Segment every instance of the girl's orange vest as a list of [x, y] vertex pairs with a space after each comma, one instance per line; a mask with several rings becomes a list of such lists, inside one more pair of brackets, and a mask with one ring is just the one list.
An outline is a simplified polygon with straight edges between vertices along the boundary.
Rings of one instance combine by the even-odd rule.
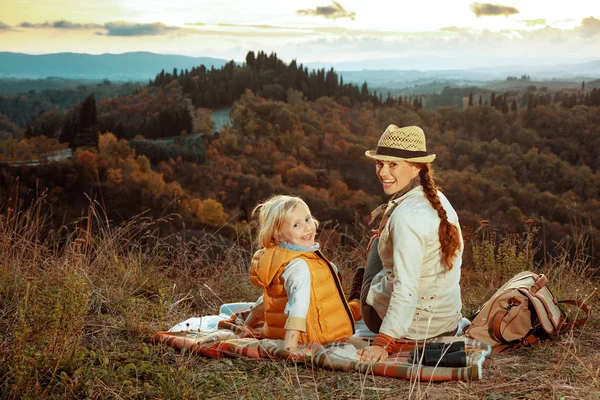
[[287, 318], [284, 312], [288, 299], [281, 275], [289, 262], [296, 258], [301, 258], [308, 264], [311, 278], [311, 286], [310, 303], [306, 319], [306, 333], [301, 333], [299, 343], [317, 342], [324, 343], [341, 339], [353, 335], [355, 331], [354, 319], [342, 290], [341, 282], [331, 263], [318, 251], [299, 252], [285, 249], [276, 246], [259, 250], [254, 254], [250, 269], [250, 279], [253, 284], [263, 288], [264, 310], [264, 322], [263, 337], [278, 339], [285, 339], [285, 325]]

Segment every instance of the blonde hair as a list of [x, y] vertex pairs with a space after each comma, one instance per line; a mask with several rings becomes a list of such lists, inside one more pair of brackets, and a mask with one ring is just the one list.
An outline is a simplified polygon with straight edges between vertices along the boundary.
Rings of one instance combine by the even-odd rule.
[[[252, 213], [253, 217], [258, 211], [258, 222], [257, 245], [260, 247], [271, 247], [280, 243], [280, 232], [285, 221], [294, 211], [299, 204], [302, 204], [309, 208], [303, 199], [295, 196], [281, 195], [275, 195], [255, 207]], [[311, 215], [316, 227], [318, 227], [318, 221]]]

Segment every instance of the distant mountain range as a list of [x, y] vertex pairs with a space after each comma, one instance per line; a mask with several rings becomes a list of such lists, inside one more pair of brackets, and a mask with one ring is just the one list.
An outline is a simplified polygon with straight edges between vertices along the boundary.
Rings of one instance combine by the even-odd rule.
[[[377, 69], [373, 68], [359, 70], [353, 69], [343, 69], [351, 66], [346, 63], [340, 65], [332, 64], [333, 68], [338, 71], [343, 71], [344, 80], [355, 82], [365, 80], [371, 84], [377, 81], [381, 83], [388, 82], [406, 82], [424, 80], [456, 80], [483, 81], [502, 80], [510, 76], [520, 77], [525, 74], [535, 80], [567, 79], [584, 80], [600, 78], [600, 59], [598, 60], [572, 64], [536, 65], [504, 65], [485, 67], [458, 69], [445, 69], [407, 70], [388, 68]], [[320, 68], [321, 64], [313, 65], [309, 66]]]
[[[486, 86], [493, 81], [503, 81], [509, 76], [519, 77], [526, 75], [533, 81], [550, 81], [554, 80], [569, 81], [569, 85], [561, 87], [577, 87], [583, 80], [588, 81], [600, 78], [600, 59], [569, 64], [560, 58], [544, 60], [538, 59], [521, 60], [519, 64], [505, 65], [514, 60], [502, 59], [488, 60], [476, 68], [452, 68], [452, 66], [467, 65], [463, 57], [447, 58], [431, 56], [425, 56], [417, 59], [395, 58], [334, 63], [304, 63], [309, 69], [326, 68], [333, 68], [343, 76], [345, 82], [359, 84], [367, 80], [370, 87], [392, 89], [413, 88], [434, 83], [440, 87], [447, 83], [452, 86]], [[206, 57], [194, 57], [178, 55], [167, 55], [144, 52], [94, 55], [73, 53], [61, 53], [41, 55], [31, 55], [19, 53], [0, 52], [0, 78], [37, 79], [52, 77], [84, 80], [145, 81], [152, 79], [163, 69], [167, 72], [172, 72], [176, 67], [179, 71], [202, 65], [219, 68], [230, 60]], [[407, 65], [419, 65], [424, 69], [402, 68]]]
[[494, 80], [500, 77], [504, 78], [509, 75], [529, 75], [537, 79], [560, 78], [572, 78], [578, 76], [600, 77], [600, 58], [594, 57], [575, 59], [567, 62], [565, 57], [543, 58], [525, 58], [519, 59], [503, 57], [487, 58], [481, 58], [426, 56], [419, 57], [400, 57], [380, 59], [350, 61], [334, 63], [317, 62], [313, 63], [308, 63], [310, 68], [333, 68], [338, 71], [362, 72], [367, 70], [374, 71], [395, 71], [404, 78], [436, 77], [456, 79], [463, 78], [468, 75], [470, 79]]
[[193, 57], [178, 55], [165, 55], [146, 52], [134, 52], [119, 54], [105, 54], [97, 55], [73, 53], [60, 53], [40, 55], [31, 55], [19, 53], [0, 52], [0, 78], [17, 78], [36, 79], [50, 77], [97, 80], [103, 79], [129, 81], [146, 81], [155, 77], [163, 69], [167, 72], [172, 72], [174, 67], [181, 71], [204, 64], [209, 70], [212, 66], [219, 68], [228, 62], [228, 60], [206, 57]]

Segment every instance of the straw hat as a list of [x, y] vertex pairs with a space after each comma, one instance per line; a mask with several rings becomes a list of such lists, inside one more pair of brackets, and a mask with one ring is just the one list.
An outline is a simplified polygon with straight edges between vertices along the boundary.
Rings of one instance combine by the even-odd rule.
[[428, 154], [426, 150], [426, 144], [425, 135], [422, 129], [417, 126], [409, 126], [400, 128], [395, 125], [390, 124], [380, 138], [376, 150], [370, 150], [365, 152], [366, 156], [373, 159], [385, 161], [396, 161], [400, 160], [421, 163], [430, 163], [436, 158], [435, 154]]

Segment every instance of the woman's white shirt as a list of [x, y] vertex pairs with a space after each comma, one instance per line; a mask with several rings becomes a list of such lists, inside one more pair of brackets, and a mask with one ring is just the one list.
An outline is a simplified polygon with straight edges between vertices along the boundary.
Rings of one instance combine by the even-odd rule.
[[[454, 329], [462, 318], [461, 311], [462, 306], [459, 283], [462, 258], [462, 245], [451, 270], [443, 265], [438, 234], [440, 219], [423, 192], [422, 186], [418, 186], [392, 202], [398, 204], [381, 233], [378, 247], [378, 251], [384, 268], [373, 278], [366, 302], [373, 307], [383, 320], [380, 332], [395, 338], [422, 339], [433, 337]], [[438, 192], [442, 204], [448, 216], [449, 221], [457, 226], [460, 232], [457, 214], [443, 194]]]

